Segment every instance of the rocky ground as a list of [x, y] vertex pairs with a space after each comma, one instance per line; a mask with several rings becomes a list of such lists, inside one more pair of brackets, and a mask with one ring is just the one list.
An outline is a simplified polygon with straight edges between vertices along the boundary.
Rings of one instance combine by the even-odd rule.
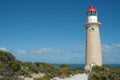
[[82, 73], [84, 74], [79, 74], [72, 76], [71, 76], [67, 78], [61, 79], [63, 78], [56, 77], [50, 80], [88, 80], [88, 74]]
[[41, 73], [35, 74], [34, 72], [32, 75], [31, 73], [31, 78], [29, 77], [19, 76], [19, 79], [22, 80], [34, 80], [34, 78], [39, 78], [44, 76], [46, 74]]
[[[77, 74], [73, 76], [71, 76], [67, 78], [62, 78], [56, 77], [52, 79], [49, 80], [88, 80], [88, 74], [82, 73], [84, 74]], [[32, 78], [20, 76], [21, 80], [33, 80], [33, 78], [42, 77], [45, 75], [43, 74], [39, 73], [41, 74], [32, 74]]]

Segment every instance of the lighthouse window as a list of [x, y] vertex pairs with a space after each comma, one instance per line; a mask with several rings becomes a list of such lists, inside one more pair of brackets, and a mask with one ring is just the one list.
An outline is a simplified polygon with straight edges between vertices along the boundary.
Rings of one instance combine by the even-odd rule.
[[92, 16], [92, 11], [90, 13]]
[[96, 16], [96, 11], [91, 11], [90, 14]]
[[91, 29], [94, 30], [94, 28]]
[[96, 29], [92, 28], [88, 30], [90, 31], [91, 32], [92, 32]]

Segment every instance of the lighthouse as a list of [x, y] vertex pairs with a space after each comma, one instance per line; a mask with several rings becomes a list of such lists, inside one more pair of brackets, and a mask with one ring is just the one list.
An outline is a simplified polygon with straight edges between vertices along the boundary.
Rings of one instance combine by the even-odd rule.
[[92, 68], [93, 67], [97, 65], [97, 66], [101, 66], [102, 64], [102, 55], [101, 48], [100, 35], [99, 28], [101, 24], [98, 20], [97, 13], [97, 11], [95, 7], [91, 5], [88, 9], [87, 12], [87, 20], [84, 26], [85, 26], [86, 30], [86, 54], [85, 69], [86, 71], [90, 71]]

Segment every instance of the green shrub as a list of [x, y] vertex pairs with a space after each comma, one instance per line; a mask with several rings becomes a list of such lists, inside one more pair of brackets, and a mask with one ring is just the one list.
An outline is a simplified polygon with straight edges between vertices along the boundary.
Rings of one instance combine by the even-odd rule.
[[97, 66], [93, 68], [91, 74], [90, 72], [89, 80], [120, 80], [120, 75], [119, 77], [120, 73], [120, 67], [112, 67], [105, 65], [104, 65], [100, 67], [98, 66]]

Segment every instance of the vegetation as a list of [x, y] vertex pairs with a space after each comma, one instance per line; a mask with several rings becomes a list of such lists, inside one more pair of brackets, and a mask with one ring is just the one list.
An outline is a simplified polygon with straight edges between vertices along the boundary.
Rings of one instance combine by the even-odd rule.
[[100, 67], [99, 66], [93, 67], [91, 74], [90, 72], [89, 80], [120, 80], [120, 66], [118, 67], [111, 67], [107, 65], [104, 65]]
[[[16, 60], [14, 56], [9, 52], [4, 51], [0, 51], [0, 80], [19, 80], [18, 77], [19, 76], [32, 77], [31, 74], [34, 73], [44, 73], [45, 75], [45, 76], [38, 78], [34, 78], [34, 80], [49, 80], [54, 77], [62, 77], [60, 78], [68, 77], [68, 76], [80, 73], [82, 73], [85, 71], [81, 68], [76, 66], [77, 67], [70, 67], [69, 65], [63, 64], [58, 67], [57, 67], [52, 64], [50, 64], [42, 62], [37, 62], [33, 63], [29, 62], [23, 62]], [[120, 66], [118, 67], [111, 67], [107, 65], [104, 65], [100, 67], [97, 66], [93, 68], [89, 76], [89, 80], [120, 80]]]
[[15, 73], [20, 67], [18, 61], [17, 63], [17, 59], [16, 61], [14, 55], [13, 57], [11, 53], [3, 51], [0, 51], [0, 80], [15, 80], [17, 78], [17, 74], [16, 76]]
[[5, 51], [0, 51], [0, 80], [18, 80], [18, 76], [32, 77], [31, 76], [31, 74], [34, 73], [40, 73], [38, 72], [46, 74], [44, 77], [40, 78], [36, 78], [33, 80], [50, 80], [50, 78], [57, 77], [57, 76], [64, 77], [69, 77], [67, 76], [75, 74], [79, 73], [82, 73], [84, 70], [79, 67], [71, 67], [68, 65], [64, 64], [59, 67], [57, 67], [52, 64], [50, 64], [42, 62], [37, 62], [33, 63], [29, 62], [23, 62], [16, 60], [14, 56], [10, 53]]

